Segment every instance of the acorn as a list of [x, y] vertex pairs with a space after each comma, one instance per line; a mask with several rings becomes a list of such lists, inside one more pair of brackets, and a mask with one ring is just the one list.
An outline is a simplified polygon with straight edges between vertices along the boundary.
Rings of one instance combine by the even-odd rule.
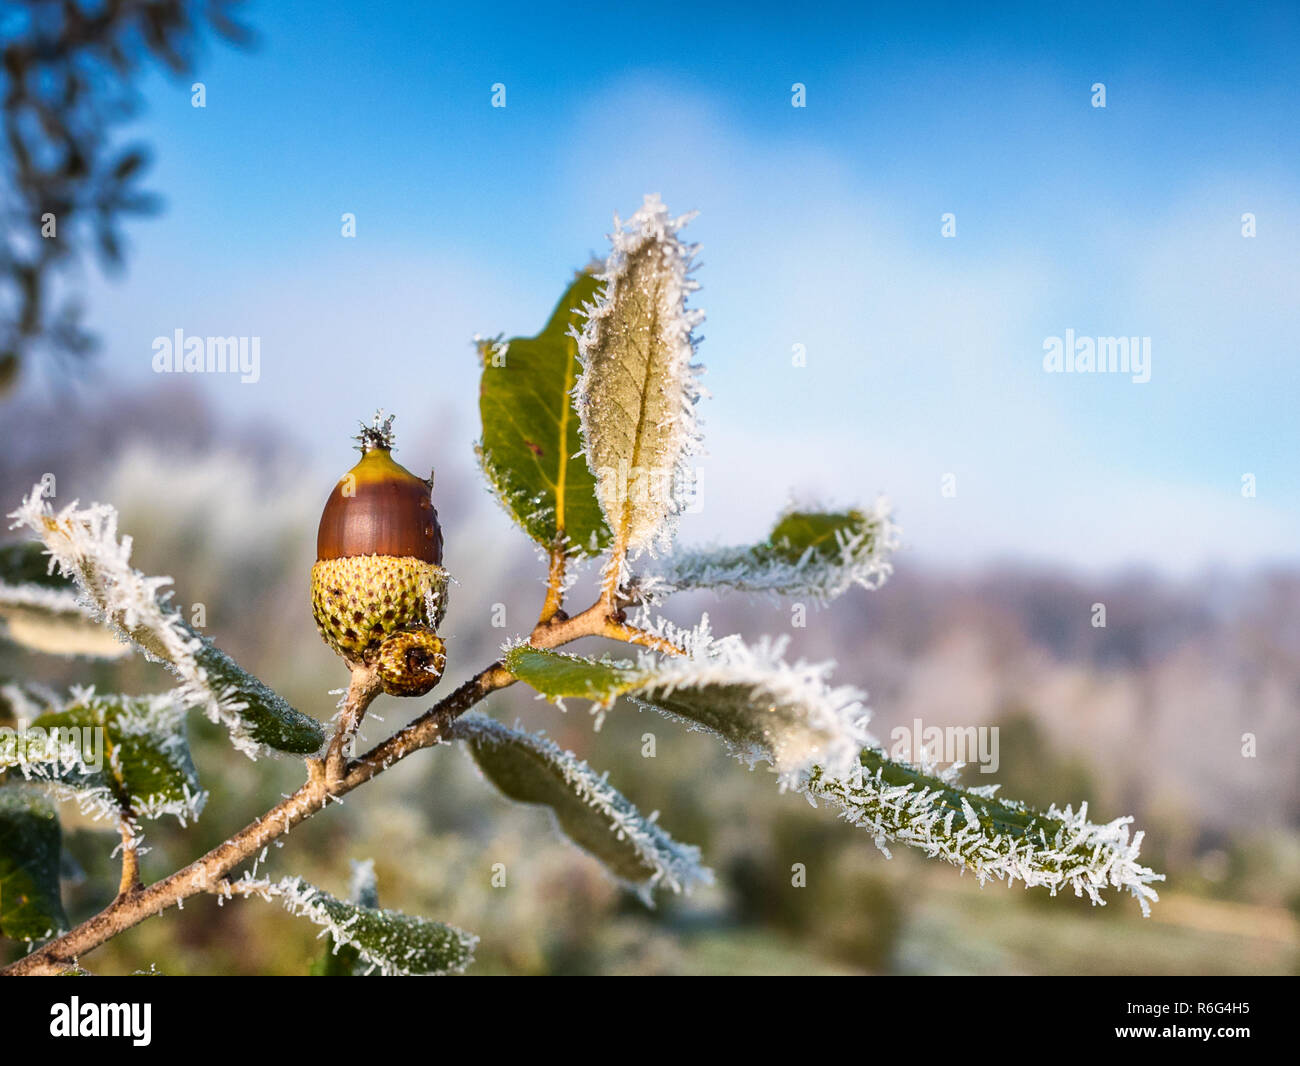
[[324, 641], [351, 666], [373, 667], [384, 691], [397, 696], [422, 696], [438, 683], [446, 662], [445, 645], [436, 632], [446, 609], [448, 576], [443, 566], [443, 537], [432, 499], [432, 482], [418, 477], [393, 460], [392, 415], [383, 420], [381, 412], [358, 436], [362, 459], [336, 484], [325, 505], [318, 530], [317, 559], [311, 574], [313, 616]]

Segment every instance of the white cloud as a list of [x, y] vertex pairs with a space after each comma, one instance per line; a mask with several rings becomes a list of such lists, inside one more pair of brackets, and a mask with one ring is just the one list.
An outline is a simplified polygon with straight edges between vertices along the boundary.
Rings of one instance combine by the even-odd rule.
[[[1239, 419], [1206, 420], [1198, 409], [1214, 397], [1188, 392], [1188, 382], [1213, 390], [1224, 373], [1268, 383], [1289, 366], [1277, 354], [1300, 330], [1297, 277], [1283, 234], [1254, 244], [1239, 237], [1239, 195], [1211, 183], [1162, 208], [1116, 218], [1073, 256], [1059, 254], [1052, 234], [1032, 225], [988, 248], [966, 246], [940, 237], [937, 210], [932, 229], [918, 233], [891, 217], [886, 190], [844, 158], [799, 140], [746, 137], [735, 120], [707, 98], [670, 93], [634, 79], [597, 97], [577, 124], [569, 177], [582, 203], [633, 203], [642, 191], [661, 191], [673, 210], [702, 209], [694, 230], [703, 244], [700, 304], [708, 310], [701, 353], [714, 399], [706, 404], [705, 511], [683, 525], [685, 536], [741, 542], [761, 531], [790, 495], [843, 503], [887, 492], [898, 504], [909, 543], [923, 557], [966, 564], [992, 556], [1026, 556], [1080, 568], [1143, 563], [1171, 570], [1296, 556], [1300, 519], [1275, 477], [1271, 497], [1243, 500], [1237, 467], [1253, 458], [1266, 468], [1282, 458], [1250, 450], [1238, 461]], [[1041, 372], [1043, 337], [1093, 320], [1118, 333], [1155, 334], [1155, 385], [1139, 386], [1114, 378], [1053, 378]], [[1257, 195], [1262, 215], [1280, 225], [1284, 195]], [[940, 477], [957, 474], [957, 498], [940, 496]], [[807, 367], [790, 365], [795, 342], [805, 346]], [[1193, 442], [1189, 424], [1209, 437]]]

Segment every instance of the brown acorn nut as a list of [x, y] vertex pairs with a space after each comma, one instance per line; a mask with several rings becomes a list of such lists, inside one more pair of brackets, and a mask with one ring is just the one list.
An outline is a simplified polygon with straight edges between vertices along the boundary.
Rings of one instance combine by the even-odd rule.
[[318, 532], [317, 561], [312, 570], [312, 610], [323, 640], [351, 665], [375, 666], [384, 691], [394, 695], [423, 695], [436, 685], [445, 664], [445, 645], [435, 632], [445, 612], [448, 578], [442, 563], [443, 536], [431, 498], [431, 483], [414, 475], [392, 459], [391, 417], [380, 423], [378, 416], [373, 427], [362, 427], [360, 462], [338, 482], [325, 505]]

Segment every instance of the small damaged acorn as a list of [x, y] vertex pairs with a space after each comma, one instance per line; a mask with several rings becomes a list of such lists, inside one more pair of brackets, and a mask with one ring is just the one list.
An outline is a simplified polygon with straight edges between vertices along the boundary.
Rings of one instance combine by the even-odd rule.
[[373, 666], [384, 692], [397, 696], [421, 696], [437, 685], [446, 663], [445, 645], [436, 632], [446, 608], [448, 576], [442, 565], [443, 537], [432, 499], [432, 483], [415, 475], [393, 460], [392, 415], [383, 420], [381, 412], [358, 436], [362, 458], [337, 484], [325, 504], [318, 531], [317, 560], [311, 573], [313, 615], [324, 641], [351, 666]]

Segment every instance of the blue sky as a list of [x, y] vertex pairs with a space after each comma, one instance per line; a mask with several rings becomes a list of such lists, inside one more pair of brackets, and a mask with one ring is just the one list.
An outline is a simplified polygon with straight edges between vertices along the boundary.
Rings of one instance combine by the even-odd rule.
[[[346, 438], [356, 418], [379, 405], [396, 411], [415, 449], [420, 427], [447, 424], [455, 451], [438, 462], [469, 465], [477, 417], [473, 333], [532, 334], [544, 321], [572, 269], [603, 249], [614, 211], [629, 216], [646, 192], [659, 192], [674, 211], [700, 210], [687, 232], [700, 243], [706, 375], [704, 509], [682, 527], [688, 539], [749, 540], [790, 498], [838, 504], [888, 493], [918, 557], [958, 565], [1016, 556], [1083, 569], [1139, 564], [1184, 571], [1300, 556], [1300, 430], [1296, 362], [1300, 322], [1300, 80], [1294, 76], [1300, 21], [1297, 5], [1081, 5], [1072, 9], [784, 5], [762, 15], [752, 5], [567, 6], [561, 14], [526, 5], [250, 4], [256, 49], [209, 48], [200, 71], [208, 107], [192, 109], [187, 85], [150, 79], [136, 131], [157, 150], [149, 181], [167, 200], [163, 216], [132, 226], [126, 278], [92, 285], [92, 321], [104, 337], [102, 372], [116, 381], [148, 380], [152, 338], [174, 331], [262, 337], [262, 381], [198, 380], [220, 405], [286, 419], [332, 474], [348, 465]], [[1043, 339], [1065, 332], [1152, 337], [1152, 380], [1043, 373]], [[339, 236], [341, 213], [356, 213], [357, 238]], [[1091, 107], [1092, 83], [1106, 83], [1107, 108]], [[1242, 499], [1242, 474], [1256, 475], [1258, 497]], [[807, 108], [791, 107], [792, 83], [806, 85]], [[956, 214], [957, 237], [941, 237], [943, 213]], [[1257, 237], [1241, 237], [1244, 212], [1256, 214]], [[496, 82], [506, 84], [506, 108], [489, 106]], [[808, 365], [792, 366], [792, 345], [803, 344]], [[956, 474], [956, 497], [940, 493], [947, 473]]]

